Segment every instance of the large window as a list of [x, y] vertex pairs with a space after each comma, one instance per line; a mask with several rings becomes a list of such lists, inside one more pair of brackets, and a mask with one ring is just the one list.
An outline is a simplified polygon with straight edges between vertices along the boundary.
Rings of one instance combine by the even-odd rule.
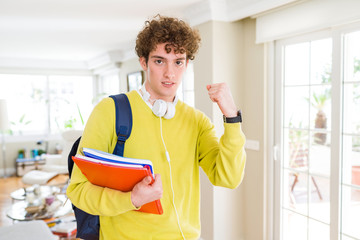
[[183, 101], [189, 105], [194, 107], [195, 105], [194, 85], [194, 74], [193, 63], [191, 62], [189, 62], [185, 73], [183, 76], [182, 83], [179, 88], [177, 92], [179, 99]]
[[275, 186], [277, 195], [275, 203], [278, 210], [275, 214], [276, 224], [275, 238], [284, 240], [329, 239], [347, 239], [360, 240], [360, 230], [359, 226], [360, 218], [360, 31], [353, 30], [349, 32], [330, 31], [277, 42], [276, 48], [277, 60], [276, 64], [277, 68], [276, 79], [277, 83], [276, 106], [281, 123], [277, 124], [275, 140], [276, 144], [281, 147], [281, 163], [276, 171], [280, 173], [276, 178]]
[[341, 208], [342, 216], [342, 227], [343, 239], [360, 239], [360, 230], [359, 226], [360, 220], [360, 31], [356, 32], [350, 33], [344, 35], [344, 67], [343, 90], [343, 113], [342, 136], [342, 203]]
[[66, 129], [83, 129], [85, 123], [93, 107], [92, 103], [93, 95], [93, 84], [91, 76], [70, 76], [38, 75], [28, 75], [0, 74], [0, 96], [7, 100], [10, 124], [10, 129], [9, 133], [12, 135], [49, 134], [58, 133]]

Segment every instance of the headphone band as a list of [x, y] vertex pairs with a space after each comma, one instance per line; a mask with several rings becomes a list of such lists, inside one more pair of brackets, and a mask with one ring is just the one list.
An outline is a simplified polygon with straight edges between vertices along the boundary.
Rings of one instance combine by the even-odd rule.
[[[150, 103], [150, 93], [148, 92], [147, 91], [145, 87], [145, 84], [143, 84], [141, 88], [141, 94], [143, 98], [145, 101]], [[169, 102], [172, 103], [175, 105], [177, 104], [178, 100], [179, 99], [177, 94], [176, 94], [174, 99], [173, 102]]]
[[177, 103], [178, 99], [178, 98], [177, 94], [173, 102], [167, 102], [161, 99], [158, 99], [154, 100], [153, 104], [150, 103], [150, 93], [146, 91], [145, 84], [143, 84], [141, 88], [141, 93], [142, 97], [145, 102], [152, 110], [155, 115], [159, 117], [163, 117], [167, 119], [171, 119], [175, 114], [175, 107]]

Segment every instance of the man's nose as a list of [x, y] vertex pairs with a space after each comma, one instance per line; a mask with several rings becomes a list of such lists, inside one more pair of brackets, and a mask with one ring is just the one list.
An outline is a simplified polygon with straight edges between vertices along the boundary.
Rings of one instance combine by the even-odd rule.
[[169, 65], [166, 66], [165, 77], [169, 79], [173, 79], [175, 76], [175, 70], [173, 66], [172, 67], [170, 63]]

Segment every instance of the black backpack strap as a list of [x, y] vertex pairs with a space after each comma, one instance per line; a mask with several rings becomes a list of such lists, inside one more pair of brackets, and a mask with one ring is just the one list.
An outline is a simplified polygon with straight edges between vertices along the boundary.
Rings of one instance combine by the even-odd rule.
[[132, 113], [130, 104], [128, 98], [125, 94], [119, 94], [117, 95], [111, 95], [110, 97], [114, 100], [115, 104], [116, 112], [116, 130], [118, 138], [118, 140], [113, 152], [113, 154], [120, 156], [123, 156], [124, 152], [124, 148], [125, 142], [129, 137], [131, 133], [132, 127]]
[[68, 168], [69, 178], [71, 178], [72, 171], [74, 163], [72, 159], [73, 158], [71, 157], [76, 155], [80, 140], [81, 140], [81, 137], [79, 137], [74, 143], [68, 156]]

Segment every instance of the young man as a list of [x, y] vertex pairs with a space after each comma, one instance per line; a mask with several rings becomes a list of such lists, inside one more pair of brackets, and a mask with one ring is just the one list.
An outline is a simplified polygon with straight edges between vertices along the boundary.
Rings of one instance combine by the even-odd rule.
[[[228, 86], [224, 83], [214, 84], [206, 86], [211, 100], [217, 103], [224, 116], [224, 134], [219, 141], [215, 135], [213, 123], [202, 113], [176, 99], [176, 93], [189, 60], [193, 60], [199, 46], [200, 40], [199, 34], [184, 22], [177, 19], [158, 16], [145, 24], [145, 28], [139, 33], [136, 43], [136, 50], [141, 65], [146, 74], [146, 82], [141, 90], [127, 93], [131, 105], [133, 117], [133, 126], [131, 134], [125, 145], [124, 156], [133, 158], [148, 159], [153, 162], [155, 174], [155, 182], [150, 185], [151, 177], [145, 178], [135, 186], [131, 192], [123, 192], [92, 185], [74, 164], [71, 181], [66, 192], [74, 205], [88, 213], [100, 216], [100, 239], [198, 239], [200, 235], [200, 196], [199, 167], [201, 167], [214, 185], [233, 188], [239, 185], [243, 177], [245, 163], [244, 136], [240, 127], [241, 116], [235, 105]], [[84, 146], [112, 153], [117, 140], [115, 128], [115, 107], [112, 99], [106, 98], [95, 107], [87, 123], [77, 152], [81, 153]], [[163, 215], [148, 214], [133, 210], [140, 208], [143, 204], [160, 199], [164, 211]], [[167, 110], [164, 117], [157, 112], [159, 100], [165, 101]]]

